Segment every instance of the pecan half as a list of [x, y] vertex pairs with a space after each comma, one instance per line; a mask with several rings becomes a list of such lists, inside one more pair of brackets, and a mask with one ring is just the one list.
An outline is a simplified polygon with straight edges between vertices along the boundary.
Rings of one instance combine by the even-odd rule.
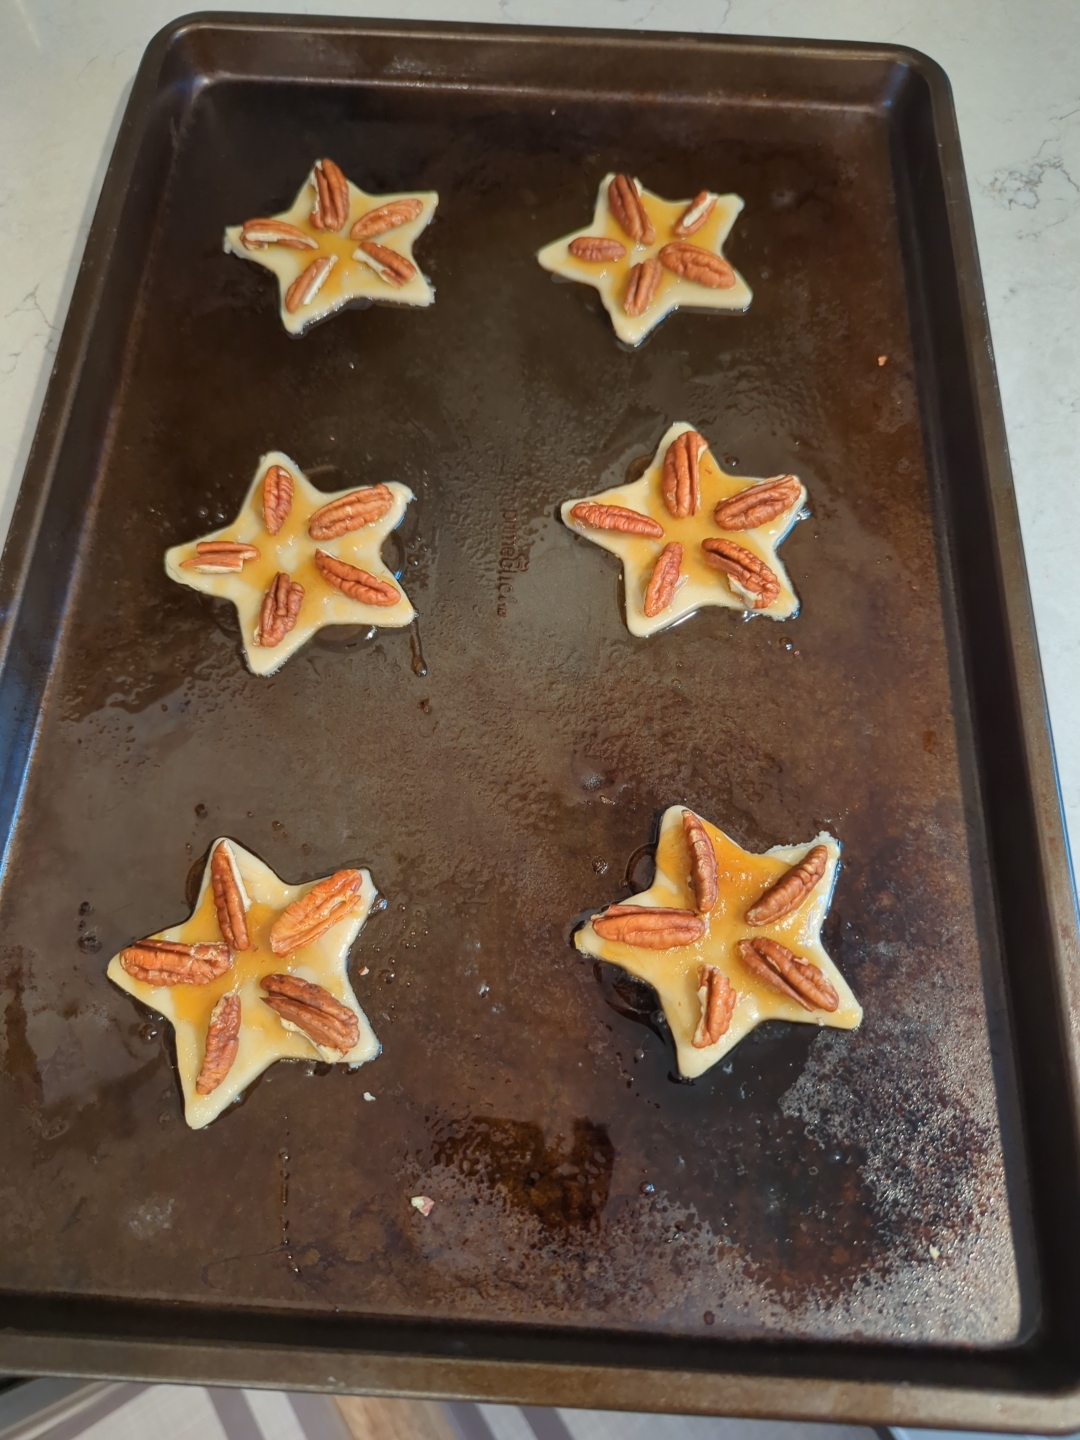
[[275, 647], [294, 627], [304, 598], [304, 587], [297, 582], [293, 582], [285, 572], [278, 572], [263, 599], [255, 640], [258, 645], [270, 648]]
[[250, 942], [246, 922], [246, 908], [244, 895], [236, 873], [234, 859], [227, 842], [221, 841], [215, 848], [211, 858], [211, 886], [220, 931], [223, 938], [231, 950], [241, 952], [249, 948]]
[[340, 871], [314, 885], [305, 895], [294, 901], [284, 910], [271, 927], [269, 939], [272, 951], [276, 956], [284, 956], [313, 943], [353, 910], [359, 903], [363, 880], [360, 870], [349, 869]]
[[393, 503], [393, 494], [386, 485], [381, 484], [357, 490], [332, 501], [315, 511], [310, 517], [308, 527], [309, 537], [318, 540], [334, 539], [345, 533], [360, 529], [386, 515]]
[[299, 228], [280, 220], [268, 218], [259, 218], [246, 221], [242, 227], [240, 238], [246, 249], [264, 249], [270, 245], [280, 245], [290, 248], [304, 250], [318, 250], [318, 242]]
[[321, 231], [340, 231], [347, 221], [350, 207], [349, 183], [340, 168], [331, 160], [324, 158], [317, 161], [312, 173], [312, 181], [316, 192], [310, 221], [314, 228]]
[[632, 267], [629, 273], [627, 286], [623, 299], [623, 309], [628, 316], [636, 318], [646, 311], [655, 297], [662, 277], [662, 268], [655, 258], [651, 257]]
[[288, 288], [285, 298], [285, 307], [288, 313], [294, 313], [311, 302], [321, 289], [337, 261], [337, 255], [322, 255], [312, 261], [302, 273]]
[[638, 906], [631, 904], [616, 904], [592, 919], [593, 930], [601, 938], [653, 950], [668, 950], [696, 943], [705, 933], [705, 922], [691, 910]]
[[736, 282], [735, 272], [729, 263], [716, 253], [684, 241], [674, 241], [664, 246], [659, 252], [659, 262], [672, 273], [709, 288], [732, 288]]
[[668, 446], [663, 463], [661, 486], [665, 506], [674, 519], [682, 519], [696, 514], [700, 501], [699, 460], [708, 443], [697, 431], [690, 430], [682, 433]]
[[241, 1015], [241, 1003], [238, 995], [230, 993], [220, 997], [211, 1013], [207, 1034], [203, 1062], [195, 1081], [196, 1092], [203, 1095], [212, 1093], [222, 1083], [232, 1066], [238, 1050]]
[[831, 1012], [838, 1008], [839, 1000], [836, 992], [829, 981], [818, 967], [795, 955], [783, 945], [764, 936], [738, 942], [738, 954], [746, 968], [759, 980], [777, 992], [795, 1001], [806, 1010], [820, 1009]]
[[163, 940], [147, 939], [135, 943], [120, 952], [119, 959], [122, 968], [136, 979], [155, 986], [184, 984], [205, 985], [224, 974], [232, 962], [228, 945], [215, 942], [188, 944]]
[[208, 541], [196, 543], [196, 555], [180, 562], [182, 568], [192, 568], [202, 573], [241, 573], [245, 561], [259, 559], [260, 552], [256, 546], [229, 541]]
[[679, 579], [683, 553], [682, 545], [673, 542], [666, 545], [657, 560], [647, 586], [643, 604], [644, 615], [651, 618], [661, 613], [670, 603], [674, 595]]
[[294, 491], [294, 483], [292, 475], [285, 467], [275, 464], [268, 468], [263, 481], [262, 506], [265, 526], [269, 534], [274, 535], [278, 533], [290, 513]]
[[706, 1048], [717, 1043], [728, 1030], [737, 999], [737, 993], [725, 975], [716, 966], [703, 964], [698, 969], [698, 997], [701, 1008], [701, 1015], [691, 1043], [696, 1048]]
[[717, 865], [714, 847], [699, 817], [685, 808], [682, 815], [683, 829], [689, 852], [691, 867], [691, 882], [695, 897], [696, 907], [699, 913], [706, 913], [712, 909], [716, 902], [718, 890], [717, 883]]
[[770, 924], [793, 912], [799, 906], [825, 873], [828, 860], [828, 849], [823, 845], [816, 845], [810, 849], [802, 861], [788, 870], [745, 912], [746, 923], [756, 926]]
[[708, 538], [701, 543], [707, 565], [727, 573], [732, 591], [750, 602], [753, 609], [765, 609], [778, 598], [780, 591], [779, 581], [771, 569], [751, 552], [731, 541], [718, 538]]
[[418, 273], [416, 268], [406, 257], [387, 247], [380, 245], [373, 241], [363, 241], [355, 253], [353, 258], [362, 260], [370, 266], [383, 281], [395, 288], [399, 288]]
[[416, 198], [406, 198], [391, 202], [368, 212], [354, 223], [349, 232], [351, 239], [355, 241], [370, 239], [399, 227], [417, 218], [423, 210], [423, 202]]
[[714, 511], [715, 522], [720, 528], [730, 531], [742, 531], [766, 524], [788, 510], [800, 500], [802, 493], [800, 482], [791, 474], [766, 480], [749, 486], [729, 498], [718, 503]]
[[396, 605], [401, 595], [394, 585], [359, 568], [338, 559], [321, 550], [316, 550], [314, 558], [316, 566], [325, 581], [351, 599], [366, 604], [384, 607]]
[[599, 529], [615, 530], [624, 533], [648, 536], [652, 538], [662, 538], [664, 534], [663, 527], [651, 517], [624, 507], [588, 501], [583, 501], [574, 505], [570, 513], [572, 518], [582, 524]]
[[698, 193], [673, 227], [673, 234], [680, 238], [684, 238], [696, 232], [704, 226], [716, 205], [716, 197], [705, 190]]
[[651, 245], [655, 240], [655, 230], [641, 199], [635, 180], [626, 174], [617, 174], [609, 184], [608, 193], [608, 204], [613, 217], [631, 240], [644, 245]]
[[260, 986], [266, 992], [264, 1000], [282, 1019], [298, 1028], [319, 1048], [344, 1055], [357, 1044], [359, 1037], [359, 1022], [356, 1014], [322, 987], [290, 974], [270, 974], [260, 979]]
[[596, 263], [619, 260], [625, 256], [626, 248], [622, 243], [612, 238], [588, 236], [579, 236], [567, 246], [570, 254], [583, 261]]

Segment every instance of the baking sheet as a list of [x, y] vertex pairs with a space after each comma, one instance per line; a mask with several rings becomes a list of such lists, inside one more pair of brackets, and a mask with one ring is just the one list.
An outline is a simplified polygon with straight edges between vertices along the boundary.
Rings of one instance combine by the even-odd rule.
[[[9, 712], [7, 796], [19, 802], [0, 891], [7, 1017], [3, 1284], [22, 1332], [53, 1296], [101, 1333], [131, 1306], [180, 1305], [161, 1340], [189, 1339], [213, 1317], [279, 1317], [281, 1343], [437, 1350], [493, 1359], [491, 1325], [513, 1355], [569, 1359], [747, 1374], [773, 1357], [805, 1382], [797, 1413], [822, 1402], [823, 1367], [865, 1382], [891, 1375], [1007, 1389], [1016, 1366], [1060, 1363], [1061, 1282], [1037, 1258], [1056, 1222], [1038, 1198], [1042, 1136], [1024, 1133], [1017, 1073], [1070, 1062], [1058, 1021], [1072, 911], [1047, 856], [1060, 844], [1049, 772], [988, 772], [987, 719], [1000, 746], [1038, 743], [1038, 690], [990, 712], [985, 696], [1027, 660], [1023, 581], [967, 554], [975, 536], [1015, 538], [978, 469], [996, 397], [964, 369], [974, 318], [957, 306], [955, 236], [935, 211], [934, 125], [952, 135], [941, 79], [903, 51], [248, 20], [181, 25], [149, 54], [119, 145], [133, 183], [105, 194], [127, 223], [91, 238], [101, 304], [73, 320], [94, 369], [68, 344], [70, 411], [47, 411], [4, 569], [16, 596], [3, 682], [26, 698]], [[386, 1050], [362, 1071], [278, 1065], [206, 1133], [184, 1128], [165, 1028], [104, 980], [104, 960], [130, 939], [182, 919], [207, 843], [229, 833], [295, 883], [352, 863], [369, 867], [389, 906], [368, 923], [354, 956], [357, 993]], [[694, 1086], [679, 1083], [648, 993], [570, 948], [574, 919], [641, 886], [656, 816], [683, 801], [755, 849], [833, 830], [845, 851], [825, 943], [867, 1010], [855, 1035], [767, 1025]], [[325, 633], [270, 681], [245, 672], [232, 611], [167, 582], [160, 556], [234, 515], [259, 453], [282, 448], [324, 489], [398, 478], [417, 492], [395, 553], [420, 619], [413, 632]], [[712, 610], [644, 643], [624, 630], [616, 563], [559, 524], [558, 502], [614, 484], [681, 418], [704, 432], [724, 466], [752, 475], [799, 473], [813, 512], [782, 549], [804, 609], [783, 626]], [[281, 208], [320, 153], [369, 191], [437, 189], [439, 213], [416, 253], [438, 296], [432, 309], [348, 312], [295, 341], [282, 332], [268, 276], [220, 252], [224, 225]], [[533, 253], [588, 218], [598, 176], [615, 167], [674, 198], [707, 186], [747, 200], [727, 250], [756, 293], [747, 316], [677, 314], [635, 353], [619, 349], [592, 290], [551, 283]], [[1019, 892], [1000, 860], [1032, 831], [1043, 893]], [[1040, 1107], [1068, 1186], [1072, 1115]], [[1039, 972], [1010, 1023], [1007, 975], [1021, 963]], [[1009, 939], [1052, 931], [1060, 937], [1032, 957]], [[714, 1404], [701, 1383], [676, 1395], [682, 1409]], [[407, 1202], [418, 1192], [437, 1200], [426, 1221]], [[997, 624], [996, 682], [981, 679]], [[764, 1408], [796, 1414], [778, 1390]], [[254, 1379], [240, 1350], [232, 1379]]]

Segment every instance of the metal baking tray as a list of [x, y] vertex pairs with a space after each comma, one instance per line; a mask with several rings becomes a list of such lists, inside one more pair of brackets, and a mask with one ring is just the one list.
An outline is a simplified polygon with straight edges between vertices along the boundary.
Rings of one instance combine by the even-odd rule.
[[[945, 75], [926, 57], [895, 47], [220, 15], [178, 20], [147, 51], [116, 143], [4, 557], [2, 979], [5, 1009], [0, 1367], [18, 1373], [55, 1372], [857, 1421], [1054, 1430], [1080, 1427], [1076, 929], [1073, 891], [955, 120]], [[357, 991], [386, 1049], [359, 1073], [280, 1064], [205, 1133], [184, 1128], [166, 1033], [104, 978], [105, 959], [129, 940], [184, 917], [197, 863], [217, 834], [232, 834], [294, 882], [363, 862], [387, 898], [354, 955]], [[582, 961], [568, 942], [576, 915], [624, 896], [643, 871], [657, 814], [683, 801], [756, 849], [835, 831], [845, 855], [825, 940], [867, 1010], [856, 1034], [767, 1025], [694, 1086], [672, 1082], [672, 1053], [639, 989]], [[261, 452], [281, 447], [326, 489], [397, 477], [417, 492], [397, 557], [420, 617], [417, 631], [325, 634], [269, 681], [246, 673], [232, 615], [165, 578], [162, 552], [233, 515]], [[783, 549], [804, 609], [783, 626], [713, 610], [645, 643], [624, 630], [615, 562], [559, 524], [557, 503], [619, 481], [676, 418], [691, 421], [743, 474], [799, 473], [813, 508]], [[221, 252], [223, 226], [282, 206], [322, 153], [371, 190], [437, 189], [441, 205], [417, 252], [438, 293], [431, 309], [348, 311], [296, 341], [282, 331], [269, 277]], [[605, 171], [625, 168], [673, 198], [710, 186], [747, 201], [727, 250], [756, 293], [747, 315], [674, 315], [634, 354], [619, 348], [591, 290], [552, 283], [533, 253], [584, 221]], [[421, 1189], [438, 1202], [426, 1221], [407, 1203]]]

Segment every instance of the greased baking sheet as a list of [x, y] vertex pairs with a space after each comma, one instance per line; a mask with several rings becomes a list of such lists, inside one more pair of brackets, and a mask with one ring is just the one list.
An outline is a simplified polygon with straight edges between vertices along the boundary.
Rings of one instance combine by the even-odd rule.
[[[1077, 1190], [1063, 1013], [1075, 932], [1008, 477], [946, 82], [929, 62], [903, 51], [643, 36], [211, 17], [177, 24], [150, 48], [122, 130], [8, 549], [6, 803], [14, 818], [0, 897], [7, 1016], [3, 1284], [10, 1297], [7, 1367], [33, 1343], [38, 1367], [235, 1379], [315, 1384], [773, 1413], [1001, 1424], [1010, 1413], [1060, 1424], [1068, 1388], [1071, 1242], [1055, 1206]], [[280, 1064], [205, 1133], [184, 1127], [166, 1029], [105, 981], [105, 960], [128, 940], [184, 918], [207, 844], [230, 834], [295, 884], [352, 863], [369, 867], [388, 904], [363, 930], [351, 973], [385, 1053], [363, 1070]], [[825, 942], [867, 1011], [855, 1034], [769, 1024], [693, 1085], [680, 1084], [648, 991], [575, 953], [568, 938], [579, 915], [641, 888], [658, 814], [681, 801], [757, 850], [832, 830], [845, 849]], [[270, 680], [246, 672], [232, 610], [167, 581], [162, 553], [232, 518], [261, 452], [283, 449], [324, 489], [399, 479], [418, 495], [390, 551], [420, 616], [413, 631], [325, 632]], [[676, 419], [693, 423], [735, 474], [799, 474], [812, 512], [782, 547], [803, 612], [783, 625], [712, 609], [646, 642], [625, 631], [617, 563], [559, 523], [559, 502], [618, 483]], [[534, 251], [588, 219], [600, 175], [624, 168], [667, 197], [732, 190], [747, 202], [726, 249], [756, 294], [746, 316], [678, 313], [635, 353], [618, 346], [593, 290], [552, 283]], [[436, 305], [349, 311], [292, 340], [266, 273], [221, 252], [224, 225], [282, 208], [323, 153], [368, 191], [438, 190], [438, 217], [416, 248]], [[219, 1362], [193, 1344], [216, 1329], [234, 1343]], [[748, 1376], [785, 1375], [748, 1397]]]

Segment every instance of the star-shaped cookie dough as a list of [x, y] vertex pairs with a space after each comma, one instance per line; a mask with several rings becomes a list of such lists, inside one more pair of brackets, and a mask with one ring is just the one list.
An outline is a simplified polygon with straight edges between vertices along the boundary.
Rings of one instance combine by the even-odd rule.
[[862, 1008], [820, 943], [820, 930], [831, 900], [840, 853], [839, 843], [824, 831], [807, 845], [774, 848], [761, 855], [744, 850], [720, 830], [683, 806], [672, 806], [663, 814], [652, 886], [595, 916], [574, 934], [580, 951], [620, 967], [655, 988], [675, 1042], [679, 1074], [692, 1079], [712, 1067], [759, 1023], [773, 1018], [852, 1030], [862, 1021]]
[[645, 638], [709, 604], [784, 620], [798, 613], [799, 603], [775, 550], [803, 513], [806, 491], [796, 476], [786, 475], [761, 480], [732, 476], [719, 468], [703, 437], [682, 421], [668, 429], [650, 466], [638, 480], [580, 500], [566, 500], [560, 510], [567, 525], [623, 561], [626, 622], [632, 634]]
[[438, 200], [437, 193], [370, 195], [351, 183], [333, 161], [325, 158], [317, 160], [291, 208], [272, 217], [253, 219], [225, 229], [224, 250], [269, 268], [279, 280], [282, 323], [289, 332], [298, 336], [309, 326], [350, 303], [378, 301], [425, 307], [434, 302], [434, 289], [416, 267], [412, 245], [432, 219]]
[[236, 521], [197, 541], [172, 547], [165, 555], [165, 569], [171, 579], [204, 593], [231, 601], [238, 611], [246, 659], [254, 674], [271, 675], [320, 628], [333, 625], [407, 626], [416, 612], [381, 558], [382, 541], [401, 521], [413, 494], [405, 484], [394, 482], [329, 493], [317, 490], [288, 455], [274, 451], [263, 456]]
[[208, 1124], [269, 1066], [280, 1059], [321, 1060], [357, 1066], [377, 1057], [381, 1048], [353, 992], [347, 975], [348, 953], [370, 912], [377, 893], [368, 870], [344, 870], [319, 881], [294, 886], [284, 883], [268, 866], [233, 840], [221, 837], [212, 844], [195, 909], [188, 920], [128, 946], [110, 961], [107, 974], [117, 985], [169, 1020], [173, 1027], [187, 1123], [196, 1130]]
[[672, 311], [682, 307], [740, 312], [748, 309], [753, 295], [745, 280], [722, 255], [722, 248], [744, 203], [739, 196], [701, 191], [693, 200], [669, 201], [643, 188], [637, 179], [624, 174], [609, 174], [601, 181], [592, 224], [542, 248], [536, 256], [542, 267], [558, 276], [594, 286], [610, 316], [618, 339], [635, 347]]

